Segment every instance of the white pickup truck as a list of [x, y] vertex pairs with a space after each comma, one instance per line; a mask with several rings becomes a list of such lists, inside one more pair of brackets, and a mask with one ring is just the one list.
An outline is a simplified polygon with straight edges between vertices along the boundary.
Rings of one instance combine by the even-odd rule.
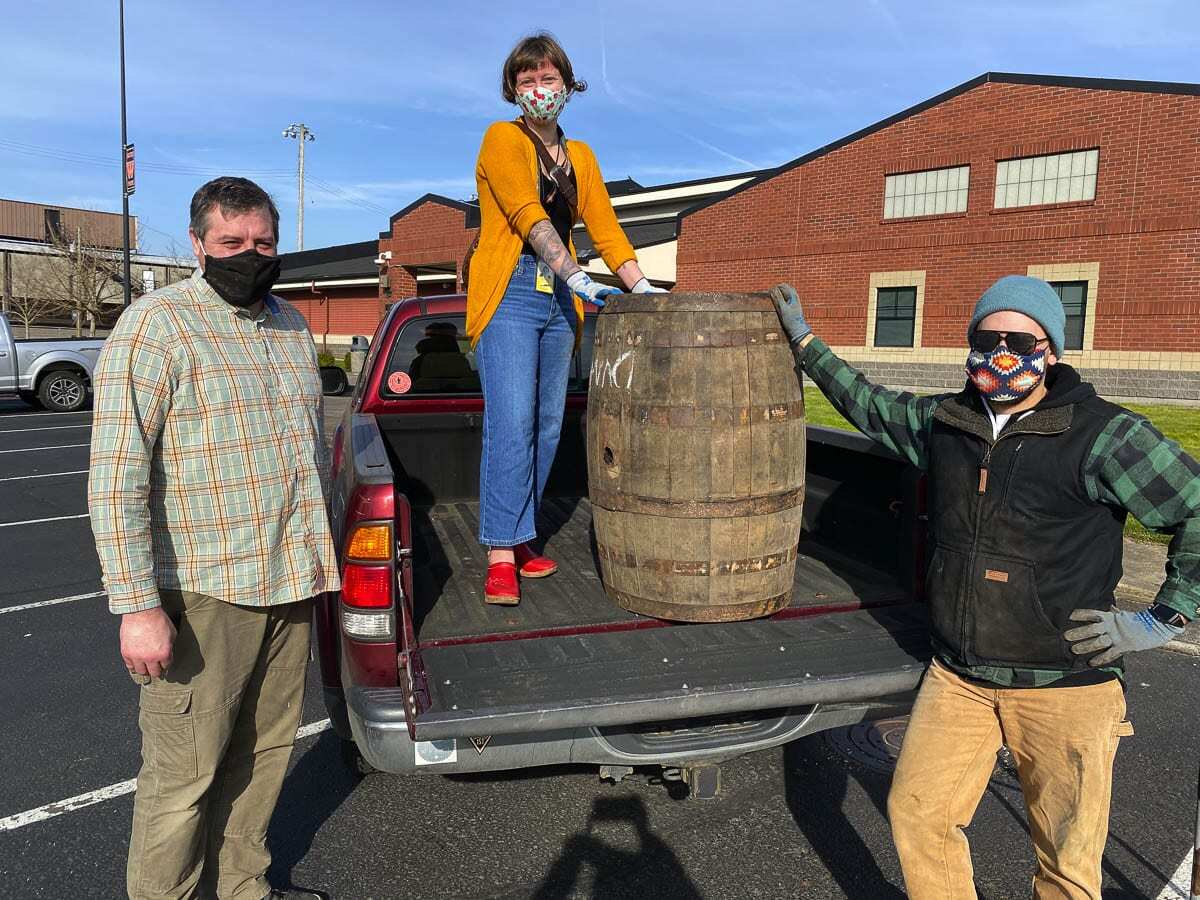
[[79, 338], [15, 339], [7, 318], [0, 313], [0, 395], [16, 394], [31, 405], [56, 412], [71, 412], [83, 408], [89, 400], [92, 373], [105, 338]]

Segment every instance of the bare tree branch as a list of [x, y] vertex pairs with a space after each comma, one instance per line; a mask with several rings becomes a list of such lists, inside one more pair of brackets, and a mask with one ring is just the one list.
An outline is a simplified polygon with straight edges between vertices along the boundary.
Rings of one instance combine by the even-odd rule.
[[[90, 237], [84, 229], [76, 228], [74, 234], [62, 233], [51, 235], [49, 250], [26, 280], [27, 304], [37, 309], [29, 321], [52, 312], [69, 312], [74, 315], [76, 336], [81, 336], [85, 321], [92, 336], [102, 313], [120, 304], [122, 297], [123, 262], [121, 252], [101, 245]], [[139, 281], [132, 279], [131, 292], [135, 298], [143, 292]]]

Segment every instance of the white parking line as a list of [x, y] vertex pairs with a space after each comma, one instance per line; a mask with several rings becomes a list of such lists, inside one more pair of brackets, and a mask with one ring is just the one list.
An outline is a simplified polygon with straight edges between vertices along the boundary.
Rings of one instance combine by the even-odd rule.
[[89, 514], [81, 514], [79, 515], [63, 516], [13, 522], [0, 523], [0, 528], [37, 524], [60, 521], [87, 518]]
[[1188, 900], [1194, 896], [1191, 892], [1191, 877], [1193, 862], [1193, 855], [1190, 851], [1182, 861], [1175, 873], [1157, 896], [1155, 900]]
[[83, 474], [87, 474], [89, 470], [75, 470], [66, 472], [50, 473], [21, 476], [12, 476], [0, 478], [0, 482], [5, 482], [32, 479], [54, 477]]
[[70, 415], [80, 415], [91, 414], [90, 410], [80, 411], [62, 413], [56, 412], [47, 412], [31, 413], [10, 415], [0, 414], [0, 422], [10, 419], [34, 417], [54, 417]]
[[4, 607], [0, 607], [0, 615], [4, 614], [65, 603], [80, 600], [96, 598], [106, 596], [106, 591], [97, 591], [95, 592], [87, 593], [65, 597], [13, 606]]
[[78, 444], [60, 445], [55, 446], [26, 448], [4, 450], [0, 450], [0, 453], [9, 453], [30, 452], [85, 447], [89, 447], [90, 443], [82, 443]]
[[[136, 789], [136, 778], [92, 791], [0, 819], [0, 832], [11, 831], [73, 811], [131, 793]], [[296, 741], [330, 729], [330, 719], [325, 719], [302, 727], [297, 732]]]
[[39, 431], [72, 429], [85, 428], [92, 428], [91, 423], [86, 424], [68, 425], [18, 429], [0, 430], [0, 434], [15, 433], [25, 433]]

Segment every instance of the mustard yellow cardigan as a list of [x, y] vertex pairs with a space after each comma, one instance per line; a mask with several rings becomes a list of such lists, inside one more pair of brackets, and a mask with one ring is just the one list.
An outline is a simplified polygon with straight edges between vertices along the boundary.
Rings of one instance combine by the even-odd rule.
[[[478, 246], [470, 261], [466, 329], [473, 347], [500, 303], [532, 226], [548, 217], [540, 201], [537, 154], [532, 143], [514, 121], [493, 123], [485, 133], [475, 169], [481, 216], [481, 227]], [[592, 149], [580, 141], [570, 140], [565, 144], [577, 182], [579, 213], [595, 246], [612, 272], [637, 256], [619, 225]], [[576, 322], [583, 322], [583, 301], [575, 297]], [[573, 241], [567, 248], [575, 258]]]

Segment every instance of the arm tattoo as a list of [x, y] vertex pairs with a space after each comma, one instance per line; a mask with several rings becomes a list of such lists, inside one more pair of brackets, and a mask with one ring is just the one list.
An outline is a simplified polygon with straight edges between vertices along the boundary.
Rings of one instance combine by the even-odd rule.
[[580, 270], [551, 223], [549, 219], [543, 219], [535, 224], [529, 231], [528, 242], [538, 256], [560, 279], [565, 280]]

